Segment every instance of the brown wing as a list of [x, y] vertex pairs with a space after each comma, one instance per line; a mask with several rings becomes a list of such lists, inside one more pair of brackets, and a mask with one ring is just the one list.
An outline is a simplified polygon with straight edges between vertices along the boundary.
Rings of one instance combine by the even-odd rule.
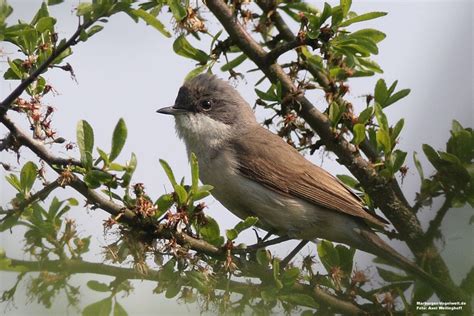
[[312, 203], [328, 209], [341, 212], [364, 219], [373, 224], [380, 226], [385, 225], [385, 220], [369, 213], [365, 210], [359, 198], [336, 178], [321, 168], [309, 162], [292, 147], [285, 143], [281, 138], [265, 129], [260, 126], [253, 128], [251, 132], [242, 136], [246, 141], [232, 142], [237, 157], [239, 170], [245, 176], [264, 185], [273, 190], [291, 196], [295, 196]]

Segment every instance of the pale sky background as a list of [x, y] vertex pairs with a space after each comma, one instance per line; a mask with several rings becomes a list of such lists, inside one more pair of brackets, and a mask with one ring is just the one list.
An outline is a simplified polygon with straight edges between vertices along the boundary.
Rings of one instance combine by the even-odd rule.
[[[44, 102], [57, 108], [53, 122], [58, 135], [75, 142], [75, 126], [79, 119], [86, 119], [95, 129], [95, 145], [109, 151], [112, 131], [119, 118], [124, 117], [130, 135], [119, 159], [124, 162], [133, 151], [138, 156], [138, 167], [133, 182], [144, 182], [149, 195], [156, 197], [171, 188], [158, 162], [159, 158], [167, 160], [179, 178], [185, 176], [189, 179], [190, 171], [183, 143], [176, 137], [172, 117], [155, 114], [155, 110], [164, 106], [172, 105], [185, 76], [194, 66], [194, 62], [174, 54], [172, 50], [173, 39], [164, 38], [160, 33], [142, 23], [136, 24], [127, 16], [120, 14], [112, 17], [103, 30], [88, 41], [73, 48], [74, 54], [66, 60], [73, 66], [78, 82], [71, 80], [69, 74], [59, 70], [48, 71], [46, 78], [58, 92], [57, 96], [45, 98]], [[399, 88], [411, 88], [411, 95], [386, 110], [391, 124], [405, 117], [405, 126], [400, 139], [400, 148], [408, 152], [407, 163], [410, 169], [402, 187], [411, 202], [419, 188], [419, 178], [411, 158], [413, 150], [421, 153], [421, 144], [428, 143], [437, 149], [445, 149], [452, 119], [457, 119], [465, 126], [474, 127], [473, 94], [473, 1], [355, 1], [352, 8], [355, 12], [386, 11], [388, 16], [372, 21], [356, 24], [357, 28], [376, 28], [386, 33], [387, 37], [380, 45], [380, 54], [374, 58], [384, 70], [385, 74], [365, 79], [355, 79], [350, 83], [351, 98], [359, 109], [364, 103], [363, 95], [371, 93], [378, 78], [383, 78], [389, 83], [399, 79]], [[467, 208], [450, 210], [443, 225], [446, 243], [440, 247], [457, 283], [473, 263], [473, 228], [467, 224], [473, 209]], [[150, 282], [133, 282], [136, 290], [131, 296], [120, 300], [130, 315], [145, 315], [159, 311], [163, 315], [197, 314], [199, 309], [193, 305], [186, 305], [151, 294], [154, 285]], [[93, 261], [101, 261], [100, 246], [105, 245], [102, 235], [102, 221], [107, 215], [100, 210], [88, 211], [78, 207], [70, 213], [78, 222], [79, 230], [84, 236], [92, 235], [93, 250], [85, 259]], [[16, 300], [17, 309], [6, 309], [5, 304], [0, 304], [0, 312], [6, 312], [10, 315], [56, 315], [77, 313], [58, 300], [50, 311], [35, 303], [25, 306], [26, 299], [18, 296]], [[67, 1], [61, 5], [51, 7], [51, 14], [59, 19], [56, 29], [61, 38], [70, 37], [78, 23], [74, 11], [78, 1]], [[212, 198], [207, 198], [208, 214], [217, 219], [222, 229], [231, 228], [238, 220]], [[7, 255], [22, 259], [29, 259], [20, 249], [22, 234], [5, 232], [0, 235], [0, 246], [6, 249]], [[14, 11], [9, 23], [16, 19], [31, 20], [41, 1], [11, 0]], [[106, 297], [101, 293], [89, 291], [81, 280], [97, 279], [95, 275], [72, 277], [83, 288], [80, 307]], [[313, 157], [306, 157], [319, 166], [324, 155], [323, 167], [335, 174], [345, 173], [332, 156], [317, 152]], [[249, 74], [235, 86], [252, 106], [256, 97], [253, 85], [255, 77]], [[0, 172], [0, 206], [5, 207], [14, 194], [4, 179], [3, 168]], [[13, 48], [1, 42], [4, 54], [0, 59], [0, 74], [7, 69], [6, 58], [16, 56]], [[0, 291], [13, 286], [16, 274], [0, 273]], [[18, 83], [1, 79], [0, 97], [5, 97]], [[428, 223], [440, 203], [435, 203], [432, 210], [428, 208], [422, 211], [422, 222]], [[372, 256], [358, 251], [357, 267], [364, 267]], [[274, 249], [283, 256], [291, 249], [292, 243], [287, 243]], [[14, 157], [1, 152], [0, 160], [14, 162]], [[431, 174], [425, 158], [420, 154], [426, 175]], [[24, 148], [21, 163], [33, 158]], [[243, 73], [254, 66], [247, 62], [238, 70]], [[217, 23], [210, 21], [208, 27], [216, 34]], [[315, 98], [315, 103], [323, 110], [324, 100]], [[253, 233], [248, 235], [241, 241], [254, 242]], [[163, 15], [161, 20], [169, 25], [170, 15]], [[219, 66], [213, 69], [222, 79], [229, 76], [218, 72]], [[75, 194], [69, 189], [60, 196], [67, 197]], [[305, 251], [315, 253], [315, 246], [306, 246]], [[201, 44], [200, 48], [207, 51], [209, 44]], [[0, 126], [0, 135], [5, 135], [5, 129]], [[322, 1], [314, 1], [316, 6], [321, 7]], [[397, 247], [401, 252], [407, 253], [405, 248]], [[61, 154], [68, 155], [72, 153], [61, 150]], [[103, 278], [104, 282], [110, 282], [111, 278]], [[257, 111], [257, 116], [262, 119], [262, 113]]]

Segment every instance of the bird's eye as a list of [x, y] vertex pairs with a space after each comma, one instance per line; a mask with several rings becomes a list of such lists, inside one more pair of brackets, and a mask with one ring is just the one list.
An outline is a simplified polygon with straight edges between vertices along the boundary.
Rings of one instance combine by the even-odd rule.
[[205, 111], [209, 111], [212, 107], [212, 101], [210, 100], [203, 100], [202, 102], [201, 100], [200, 107]]

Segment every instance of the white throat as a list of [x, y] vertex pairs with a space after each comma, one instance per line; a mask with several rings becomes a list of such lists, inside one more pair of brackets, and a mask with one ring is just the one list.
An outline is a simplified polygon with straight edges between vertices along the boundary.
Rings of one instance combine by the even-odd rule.
[[201, 113], [189, 113], [189, 114], [175, 115], [176, 130], [179, 137], [184, 140], [188, 153], [194, 152], [199, 157], [205, 157], [218, 149], [227, 142], [228, 142], [231, 136], [231, 126], [213, 119]]

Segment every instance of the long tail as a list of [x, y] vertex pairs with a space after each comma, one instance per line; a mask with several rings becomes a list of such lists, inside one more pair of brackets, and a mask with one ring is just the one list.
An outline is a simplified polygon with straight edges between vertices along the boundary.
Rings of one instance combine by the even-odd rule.
[[390, 262], [392, 262], [401, 268], [428, 283], [429, 283], [440, 297], [461, 299], [460, 295], [465, 296], [458, 289], [454, 288], [454, 284], [449, 284], [443, 283], [432, 275], [428, 273], [400, 254], [386, 243], [376, 234], [370, 230], [361, 229], [357, 229], [362, 241], [358, 248], [378, 256]]

